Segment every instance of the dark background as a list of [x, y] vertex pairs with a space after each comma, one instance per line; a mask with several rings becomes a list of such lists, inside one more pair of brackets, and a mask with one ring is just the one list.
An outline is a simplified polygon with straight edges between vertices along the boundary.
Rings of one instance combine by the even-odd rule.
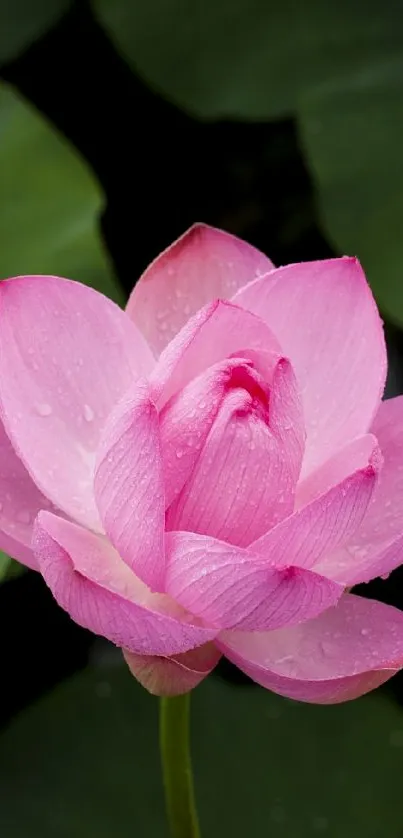
[[[156, 93], [129, 67], [95, 19], [87, 2], [76, 2], [58, 24], [0, 70], [2, 79], [16, 87], [72, 142], [90, 166], [104, 190], [106, 202], [100, 222], [104, 239], [126, 296], [150, 260], [197, 219], [236, 233], [269, 254], [276, 264], [327, 257], [335, 254], [321, 222], [313, 180], [305, 161], [294, 117], [265, 121], [199, 121]], [[118, 780], [111, 780], [124, 757], [118, 743], [131, 741], [133, 764], [125, 767], [132, 774], [134, 794], [143, 750], [151, 747], [143, 732], [138, 753], [136, 733], [137, 706], [147, 715], [145, 699], [121, 671], [115, 655], [101, 642], [79, 628], [58, 608], [39, 576], [27, 571], [0, 586], [0, 627], [2, 640], [1, 723], [5, 730], [4, 763], [8, 803], [3, 810], [4, 838], [35, 835], [88, 836], [103, 834], [100, 824], [114, 824], [114, 807], [120, 810], [117, 835], [163, 835], [150, 813], [155, 801], [151, 793], [144, 816], [138, 814], [134, 832], [126, 785], [123, 816]], [[264, 692], [227, 664], [220, 664], [204, 697], [196, 712], [201, 720], [221, 707], [220, 725], [210, 734], [221, 738], [218, 750], [231, 752], [239, 768], [232, 779], [245, 791], [245, 806], [254, 808], [250, 834], [307, 836], [312, 834], [403, 837], [403, 808], [399, 811], [398, 778], [403, 776], [399, 747], [403, 744], [403, 679], [398, 675], [378, 695], [355, 703], [355, 710], [312, 708], [296, 711], [294, 703], [270, 697], [263, 707], [267, 734], [259, 727], [250, 731], [251, 717], [262, 712]], [[290, 751], [282, 785], [298, 788], [301, 781], [289, 766], [299, 760], [320, 784], [316, 763], [324, 758], [323, 772], [332, 771], [324, 802], [314, 804], [304, 790], [304, 815], [299, 800], [277, 792], [269, 803], [271, 785], [255, 797], [248, 759], [265, 775], [273, 750], [277, 763], [282, 752]], [[68, 763], [80, 752], [79, 741], [95, 747], [88, 731], [96, 721], [93, 737], [103, 740], [105, 767], [88, 797], [81, 795], [80, 762]], [[227, 801], [221, 813], [216, 778], [213, 784], [201, 779], [204, 812], [219, 810], [214, 835], [235, 834], [238, 818], [231, 815], [233, 788], [228, 780]], [[398, 327], [385, 320], [391, 367], [388, 396], [403, 391], [403, 336]], [[395, 571], [387, 581], [375, 581], [358, 592], [403, 608], [403, 571]], [[120, 677], [129, 698], [124, 700], [125, 720], [103, 700], [120, 691]], [[80, 693], [81, 681], [68, 678], [83, 669], [92, 686]], [[27, 708], [41, 698], [39, 715], [23, 716]], [[378, 774], [371, 767], [371, 754], [386, 780], [380, 792]], [[360, 799], [366, 791], [378, 799], [378, 809]], [[52, 705], [53, 686], [65, 683], [66, 693], [58, 692]], [[348, 747], [361, 753], [362, 763], [356, 765]], [[209, 754], [198, 744], [195, 751], [209, 764]], [[106, 816], [93, 812], [107, 798]], [[386, 745], [381, 756], [371, 749], [372, 736], [377, 747]], [[337, 754], [336, 735], [348, 748]], [[24, 794], [29, 818], [19, 814], [19, 803], [24, 810]], [[79, 814], [70, 823], [71, 805]], [[63, 761], [69, 766], [61, 771], [54, 766]], [[393, 766], [388, 766], [389, 748], [393, 753]], [[94, 770], [92, 759], [82, 772]], [[392, 772], [397, 792], [391, 791]], [[305, 725], [305, 740], [299, 738]]]

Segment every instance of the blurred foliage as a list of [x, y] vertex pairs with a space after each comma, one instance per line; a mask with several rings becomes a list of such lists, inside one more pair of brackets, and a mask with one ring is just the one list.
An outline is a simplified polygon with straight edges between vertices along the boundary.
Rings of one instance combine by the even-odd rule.
[[403, 35], [401, 0], [341, 0], [337, 2], [286, 0], [279, 2], [260, 0], [152, 0], [146, 3], [134, 3], [127, 0], [93, 0], [93, 5], [105, 27], [131, 65], [159, 92], [200, 119], [214, 119], [226, 117], [250, 120], [295, 116], [299, 123], [307, 162], [315, 178], [322, 223], [337, 251], [360, 257], [384, 313], [403, 326], [403, 240], [400, 229], [403, 201], [403, 167], [401, 153], [403, 126]]
[[[401, 810], [401, 781], [403, 766], [403, 724], [401, 711], [382, 691], [348, 704], [331, 707], [318, 707], [293, 703], [258, 688], [231, 686], [212, 676], [193, 693], [192, 737], [198, 799], [203, 833], [213, 838], [269, 835], [273, 838], [308, 838], [325, 833], [328, 838], [380, 838], [400, 838], [402, 833]], [[55, 838], [108, 838], [112, 835], [166, 837], [157, 740], [157, 701], [140, 688], [120, 662], [113, 666], [90, 669], [66, 682], [18, 717], [0, 737], [0, 832], [8, 838]]]
[[15, 58], [21, 52], [29, 46], [32, 42], [40, 37], [51, 27], [55, 24], [70, 5], [72, 0], [1, 0], [0, 9], [0, 64]]
[[322, 220], [334, 245], [343, 253], [358, 254], [363, 263], [381, 309], [393, 320], [403, 325], [403, 239], [402, 232], [403, 202], [403, 58], [395, 62], [376, 64], [352, 78], [345, 78], [332, 85], [325, 85], [303, 101], [300, 110], [300, 121], [303, 143], [314, 177], [319, 197]]
[[[118, 302], [122, 302], [123, 294], [115, 278], [98, 230], [98, 217], [103, 205], [103, 197], [94, 177], [75, 151], [34, 108], [29, 105], [10, 88], [4, 85], [0, 89], [0, 172], [1, 190], [0, 213], [0, 278], [15, 275], [49, 273], [77, 279], [93, 286]], [[0, 581], [20, 574], [24, 569], [0, 551]]]
[[12, 561], [4, 552], [0, 551], [0, 582], [5, 580], [8, 574], [8, 572], [12, 564]]
[[53, 274], [70, 277], [90, 284], [117, 301], [123, 300], [117, 281], [113, 278], [112, 270], [98, 231], [98, 217], [103, 205], [103, 198], [99, 187], [87, 167], [67, 141], [57, 133], [35, 109], [23, 101], [11, 88], [4, 86], [0, 89], [0, 169], [1, 191], [0, 214], [0, 277], [27, 274]]
[[150, 0], [146, 3], [136, 3], [131, 0], [92, 0], [94, 8], [116, 43], [131, 64], [154, 88], [177, 104], [200, 118], [272, 119], [292, 115], [297, 108], [300, 95], [319, 82], [330, 82], [370, 67], [376, 59], [389, 59], [392, 54], [401, 55], [402, 41], [400, 0], [342, 0], [325, 3], [321, 0], [308, 0], [303, 4], [296, 0], [167, 0]]
[[25, 572], [26, 568], [18, 562], [12, 559], [2, 551], [0, 549], [0, 582], [16, 578]]

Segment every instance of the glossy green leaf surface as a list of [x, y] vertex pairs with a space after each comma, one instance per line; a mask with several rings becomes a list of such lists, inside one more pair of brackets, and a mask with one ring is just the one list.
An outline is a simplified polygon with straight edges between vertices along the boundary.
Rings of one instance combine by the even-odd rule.
[[[380, 835], [400, 838], [402, 829], [403, 711], [384, 694], [379, 692], [350, 703], [333, 707], [318, 707], [293, 703], [257, 688], [235, 687], [210, 676], [192, 695], [192, 734], [196, 787], [203, 835], [213, 838], [268, 835], [272, 838], [309, 838], [322, 834], [330, 838], [376, 838]], [[137, 835], [167, 838], [164, 813], [157, 740], [157, 699], [149, 696], [118, 662], [111, 666], [88, 670], [65, 683], [13, 721], [0, 736], [0, 832], [8, 838], [110, 838], [111, 834], [126, 838]]]
[[103, 206], [103, 197], [99, 186], [88, 168], [75, 150], [34, 108], [24, 101], [10, 88], [3, 86], [0, 91], [0, 277], [28, 274], [52, 274], [70, 277], [91, 285], [116, 300], [121, 301], [121, 292], [113, 273], [98, 230], [99, 216]]

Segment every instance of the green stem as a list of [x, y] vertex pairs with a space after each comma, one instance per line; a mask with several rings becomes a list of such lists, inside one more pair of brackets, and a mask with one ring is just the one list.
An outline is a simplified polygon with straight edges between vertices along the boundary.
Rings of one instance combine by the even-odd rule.
[[190, 693], [179, 696], [160, 699], [160, 744], [167, 813], [172, 838], [200, 838], [200, 834], [196, 809], [194, 793], [189, 741]]

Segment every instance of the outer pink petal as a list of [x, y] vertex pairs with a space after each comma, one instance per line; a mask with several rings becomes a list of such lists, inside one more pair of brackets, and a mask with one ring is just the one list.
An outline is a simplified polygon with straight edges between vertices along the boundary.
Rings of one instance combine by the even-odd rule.
[[328, 610], [315, 619], [297, 626], [272, 632], [258, 633], [224, 632], [217, 645], [226, 656], [254, 680], [266, 688], [285, 696], [301, 701], [326, 704], [337, 703], [355, 698], [373, 689], [387, 680], [403, 666], [403, 612], [381, 603], [346, 594], [342, 597], [337, 606]]
[[256, 249], [234, 236], [203, 224], [196, 224], [153, 261], [137, 283], [129, 300], [127, 312], [145, 336], [157, 355], [196, 311], [215, 298], [229, 298], [238, 289], [256, 277], [272, 269], [273, 265], [270, 260]]
[[[296, 495], [296, 509], [301, 508], [328, 491], [328, 490], [342, 482], [354, 472], [366, 466], [373, 456], [375, 450], [379, 448], [377, 441], [373, 434], [366, 434], [349, 442], [318, 468], [298, 483]], [[383, 460], [381, 457], [380, 466]]]
[[190, 651], [171, 657], [165, 657], [138, 655], [123, 650], [124, 657], [132, 674], [150, 693], [160, 696], [171, 696], [184, 694], [196, 687], [215, 667], [222, 655], [213, 643], [209, 643]]
[[39, 488], [58, 506], [73, 517], [96, 528], [98, 520], [92, 492], [93, 462], [101, 428], [112, 407], [139, 374], [148, 372], [153, 365], [152, 355], [142, 336], [124, 313], [111, 301], [87, 286], [54, 277], [21, 277], [0, 283], [0, 399], [6, 430], [16, 450]]
[[154, 590], [162, 590], [164, 577], [164, 536], [165, 514], [164, 490], [158, 415], [154, 404], [150, 399], [147, 383], [138, 382], [136, 386], [122, 399], [110, 416], [104, 430], [98, 450], [94, 484], [96, 501], [105, 531], [122, 558], [142, 580]]
[[324, 572], [342, 581], [348, 586], [388, 573], [403, 562], [403, 396], [382, 403], [372, 427], [373, 433], [377, 436], [384, 460], [370, 505], [358, 531], [351, 540], [347, 549], [328, 556], [323, 564]]
[[161, 408], [170, 397], [194, 378], [209, 367], [233, 355], [242, 356], [244, 350], [260, 350], [282, 355], [279, 343], [264, 322], [258, 317], [228, 302], [216, 300], [191, 318], [188, 322], [163, 351], [150, 377], [150, 381], [155, 399]]
[[31, 549], [23, 544], [22, 542], [16, 540], [9, 536], [4, 532], [0, 531], [0, 549], [9, 556], [15, 559], [21, 563], [34, 570], [38, 570], [38, 565], [35, 557]]
[[255, 280], [235, 295], [234, 302], [256, 313], [265, 320], [279, 340], [283, 351], [293, 362], [302, 391], [307, 434], [307, 445], [303, 468], [305, 476], [350, 440], [368, 430], [381, 399], [386, 375], [386, 353], [381, 321], [365, 276], [357, 260], [343, 258], [285, 266], [274, 271], [265, 278]]
[[131, 571], [105, 539], [78, 526], [46, 512], [41, 512], [35, 524], [33, 546], [42, 573], [56, 600], [78, 624], [108, 639], [117, 645], [137, 654], [168, 656], [185, 652], [214, 638], [216, 630], [197, 624], [195, 620], [167, 596], [152, 593]]
[[349, 541], [360, 526], [369, 504], [375, 487], [380, 463], [379, 450], [373, 437], [373, 449], [364, 468], [359, 469], [340, 483], [283, 521], [252, 544], [251, 549], [265, 557], [268, 562], [276, 567], [285, 567], [291, 565], [308, 568], [313, 568], [324, 574], [323, 568], [318, 564], [322, 559]]
[[36, 570], [37, 563], [31, 548], [33, 522], [39, 511], [51, 507], [50, 502], [36, 487], [21, 461], [17, 456], [5, 431], [4, 427], [0, 420], [0, 548], [19, 561]]
[[[167, 511], [167, 528], [193, 531], [215, 536], [241, 546], [246, 546], [291, 512], [294, 505], [294, 494], [303, 453], [304, 435], [300, 402], [293, 371], [288, 361], [280, 358], [274, 368], [268, 398], [253, 377], [255, 373], [245, 365], [243, 369], [245, 381], [233, 386], [225, 395], [212, 424], [207, 421], [206, 426], [209, 431], [192, 473], [181, 492]], [[240, 375], [242, 368], [234, 368], [234, 376]]]
[[371, 429], [373, 433], [377, 438], [381, 449], [384, 461], [375, 493], [360, 532], [360, 541], [370, 543], [390, 541], [403, 533], [403, 395], [393, 399], [382, 402]]
[[168, 561], [166, 583], [166, 590], [176, 601], [208, 623], [221, 628], [238, 628], [244, 630], [272, 629], [309, 619], [337, 602], [343, 591], [342, 587], [308, 571], [292, 567], [279, 571], [269, 568], [263, 558], [224, 542], [191, 533], [170, 533], [167, 537]]
[[329, 558], [327, 562], [323, 562], [323, 569], [326, 576], [340, 580], [345, 585], [352, 586], [379, 577], [387, 578], [393, 570], [403, 564], [403, 534], [388, 545], [374, 549], [362, 547], [352, 547]]

